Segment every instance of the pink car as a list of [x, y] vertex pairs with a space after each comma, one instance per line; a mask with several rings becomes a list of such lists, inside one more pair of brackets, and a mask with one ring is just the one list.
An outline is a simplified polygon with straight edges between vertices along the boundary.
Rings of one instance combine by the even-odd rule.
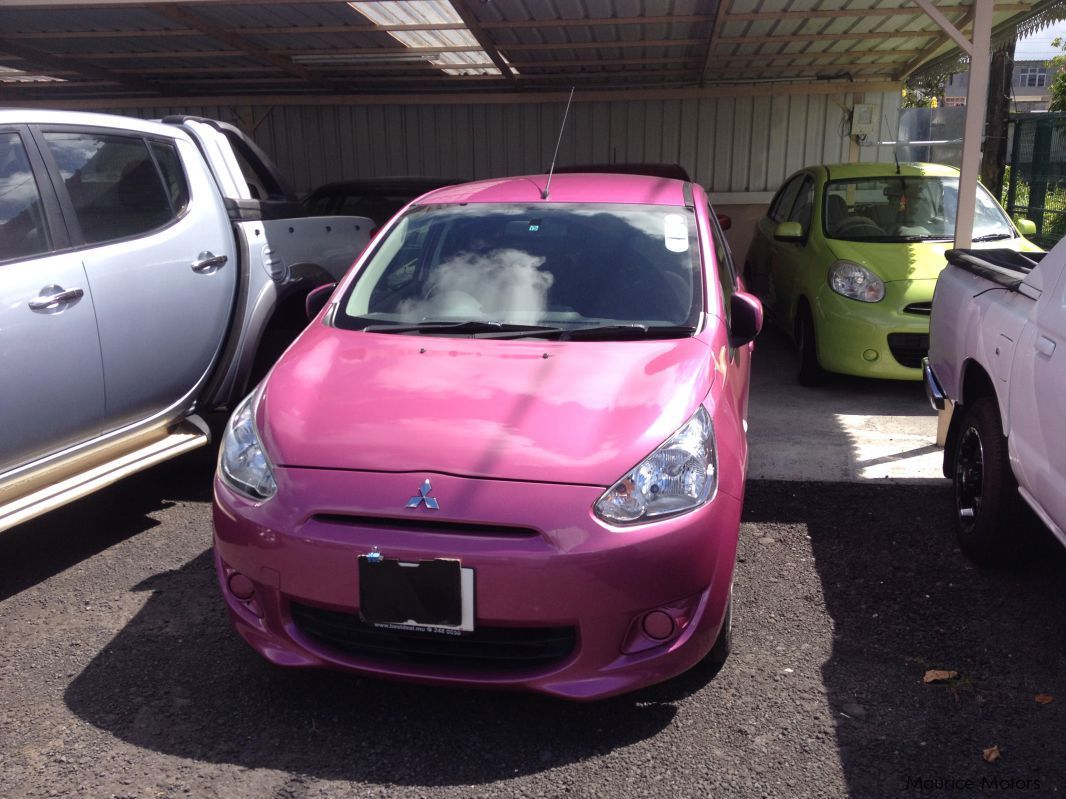
[[223, 595], [237, 631], [264, 657], [282, 666], [341, 668], [364, 675], [442, 684], [531, 690], [579, 701], [607, 697], [671, 678], [704, 661], [718, 666], [729, 651], [731, 590], [747, 463], [746, 424], [751, 343], [763, 323], [759, 302], [741, 290], [719, 225], [700, 186], [678, 180], [611, 174], [558, 174], [547, 189], [544, 175], [485, 181], [436, 190], [414, 202], [386, 226], [267, 378], [235, 411], [225, 433], [215, 485], [215, 559]]

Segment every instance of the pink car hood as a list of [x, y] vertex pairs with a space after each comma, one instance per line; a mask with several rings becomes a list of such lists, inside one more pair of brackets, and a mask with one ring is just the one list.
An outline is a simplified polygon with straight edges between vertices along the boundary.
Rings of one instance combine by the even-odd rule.
[[709, 391], [715, 373], [710, 348], [699, 338], [628, 342], [503, 341], [347, 331], [313, 323], [272, 371], [256, 418], [268, 457], [279, 466], [396, 472], [432, 472], [500, 479], [610, 486], [685, 423]]

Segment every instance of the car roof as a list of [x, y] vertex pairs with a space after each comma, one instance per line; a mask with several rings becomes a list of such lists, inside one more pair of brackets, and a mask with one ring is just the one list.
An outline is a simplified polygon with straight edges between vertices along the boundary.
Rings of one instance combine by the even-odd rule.
[[877, 163], [824, 164], [819, 166], [827, 171], [829, 179], [834, 180], [840, 179], [891, 176], [898, 175], [914, 177], [919, 176], [957, 177], [959, 173], [958, 169], [943, 164], [916, 162], [900, 162], [897, 166], [896, 162], [875, 162]]
[[485, 180], [438, 189], [421, 198], [420, 204], [473, 203], [598, 203], [685, 206], [685, 185], [693, 185], [680, 180], [648, 176], [607, 173], [566, 173], [552, 175], [547, 201], [541, 196], [549, 178], [547, 174], [531, 175]]
[[73, 125], [120, 129], [160, 136], [176, 138], [184, 137], [184, 133], [174, 125], [168, 125], [158, 121], [153, 121], [119, 115], [89, 112], [20, 108], [0, 108], [0, 124], [5, 125], [27, 124], [44, 125]]

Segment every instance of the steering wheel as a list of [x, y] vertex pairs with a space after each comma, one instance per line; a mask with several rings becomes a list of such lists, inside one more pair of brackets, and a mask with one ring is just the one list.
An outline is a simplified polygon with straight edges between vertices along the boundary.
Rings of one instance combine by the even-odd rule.
[[861, 234], [881, 236], [884, 235], [884, 231], [876, 224], [867, 218], [859, 216], [854, 216], [846, 218], [837, 224], [830, 232], [834, 234]]

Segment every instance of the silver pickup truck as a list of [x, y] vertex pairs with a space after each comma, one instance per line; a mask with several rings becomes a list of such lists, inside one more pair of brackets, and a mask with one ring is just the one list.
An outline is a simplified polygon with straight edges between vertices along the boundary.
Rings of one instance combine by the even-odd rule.
[[939, 277], [932, 304], [930, 352], [923, 366], [926, 390], [935, 407], [951, 415], [946, 435], [944, 474], [954, 481], [958, 539], [965, 553], [980, 564], [995, 565], [1018, 555], [1025, 528], [1022, 499], [1066, 546], [1066, 279], [1066, 241], [1047, 253], [1020, 253], [1009, 250], [952, 250], [947, 253], [950, 266]]
[[337, 281], [366, 244], [373, 223], [359, 217], [308, 217], [269, 159], [237, 129], [225, 123], [194, 117], [175, 117], [156, 122], [91, 113], [0, 109], [0, 470], [0, 531], [210, 441], [201, 413], [233, 407], [306, 323], [305, 298], [313, 289]]

